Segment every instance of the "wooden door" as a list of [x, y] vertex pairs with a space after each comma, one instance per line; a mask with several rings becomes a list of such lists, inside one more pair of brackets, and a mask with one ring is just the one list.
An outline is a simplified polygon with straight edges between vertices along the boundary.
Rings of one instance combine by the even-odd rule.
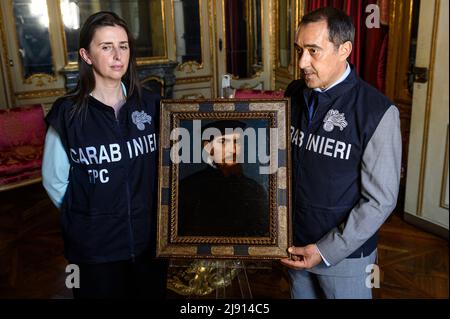
[[448, 206], [449, 202], [448, 157], [449, 86], [449, 43], [448, 34], [449, 1], [432, 0], [434, 1], [421, 1], [418, 25], [417, 42], [417, 51], [415, 55], [414, 74], [414, 81], [412, 93], [412, 108], [409, 141], [409, 153], [407, 159], [407, 169], [405, 205], [406, 219], [430, 230], [448, 237], [449, 219]]
[[397, 0], [390, 2], [389, 38], [388, 53], [388, 62], [386, 70], [386, 94], [395, 104], [398, 108], [400, 112], [403, 154], [402, 155], [402, 169], [400, 185], [400, 193], [397, 208], [400, 212], [404, 210], [404, 203], [406, 183], [407, 165], [409, 146], [413, 83], [412, 72], [414, 65], [415, 55], [417, 44], [418, 19], [420, 10], [420, 0]]

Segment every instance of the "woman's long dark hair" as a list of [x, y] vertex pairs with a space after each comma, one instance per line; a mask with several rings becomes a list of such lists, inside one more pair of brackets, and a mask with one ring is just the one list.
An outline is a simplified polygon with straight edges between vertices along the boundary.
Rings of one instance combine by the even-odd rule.
[[[138, 101], [140, 101], [141, 89], [137, 71], [135, 59], [134, 42], [126, 22], [115, 13], [106, 11], [101, 11], [89, 16], [81, 28], [79, 39], [79, 49], [83, 48], [88, 51], [96, 30], [101, 27], [108, 26], [120, 26], [126, 31], [128, 38], [130, 52], [130, 56], [127, 71], [123, 78], [126, 83], [127, 89], [127, 99], [131, 97], [135, 92], [138, 96]], [[79, 80], [74, 91], [67, 95], [73, 99], [75, 105], [74, 112], [80, 114], [87, 108], [87, 99], [95, 87], [95, 79], [92, 66], [86, 63], [78, 51]]]

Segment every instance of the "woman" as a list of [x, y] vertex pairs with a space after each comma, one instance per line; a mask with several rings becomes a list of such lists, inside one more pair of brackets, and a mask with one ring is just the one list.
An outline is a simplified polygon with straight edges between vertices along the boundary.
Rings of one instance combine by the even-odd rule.
[[79, 59], [79, 82], [74, 92], [57, 100], [46, 118], [49, 127], [46, 137], [43, 162], [43, 184], [52, 200], [61, 211], [61, 221], [65, 246], [65, 255], [70, 263], [80, 267], [80, 287], [72, 289], [76, 298], [164, 297], [167, 265], [162, 261], [154, 259], [156, 206], [158, 112], [160, 97], [141, 90], [137, 75], [133, 44], [126, 22], [112, 12], [98, 12], [87, 19], [80, 32]]

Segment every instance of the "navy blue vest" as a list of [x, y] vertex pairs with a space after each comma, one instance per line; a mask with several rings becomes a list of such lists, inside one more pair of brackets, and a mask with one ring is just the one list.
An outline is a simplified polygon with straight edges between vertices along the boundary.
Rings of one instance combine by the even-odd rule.
[[159, 111], [160, 97], [144, 91], [140, 102], [134, 94], [122, 107], [117, 120], [112, 108], [89, 96], [87, 112], [73, 115], [73, 102], [68, 98], [62, 98], [56, 101], [46, 119], [48, 124], [56, 129], [67, 152], [71, 166], [68, 186], [61, 209], [61, 221], [65, 245], [65, 256], [71, 262], [96, 263], [130, 259], [153, 247], [155, 243], [157, 164], [159, 142], [158, 135]]
[[[311, 123], [308, 118], [308, 97], [311, 89], [307, 88], [303, 80], [295, 80], [288, 86], [285, 95], [291, 98], [292, 113], [291, 140], [293, 171], [293, 202], [294, 244], [299, 247], [316, 242], [335, 227], [343, 227], [353, 207], [362, 199], [361, 190], [361, 162], [366, 146], [387, 109], [393, 104], [384, 96], [375, 89], [357, 77], [352, 66], [352, 71], [344, 81], [319, 95], [317, 108]], [[377, 233], [349, 257], [367, 256], [377, 247]]]

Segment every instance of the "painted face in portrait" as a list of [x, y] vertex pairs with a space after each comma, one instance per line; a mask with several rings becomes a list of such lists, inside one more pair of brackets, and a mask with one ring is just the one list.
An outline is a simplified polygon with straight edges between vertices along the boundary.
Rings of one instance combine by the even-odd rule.
[[222, 166], [232, 166], [237, 164], [240, 153], [241, 155], [240, 134], [238, 133], [230, 133], [232, 134], [227, 134], [216, 137], [211, 141], [205, 143], [205, 150], [210, 154], [211, 158], [215, 164]]

